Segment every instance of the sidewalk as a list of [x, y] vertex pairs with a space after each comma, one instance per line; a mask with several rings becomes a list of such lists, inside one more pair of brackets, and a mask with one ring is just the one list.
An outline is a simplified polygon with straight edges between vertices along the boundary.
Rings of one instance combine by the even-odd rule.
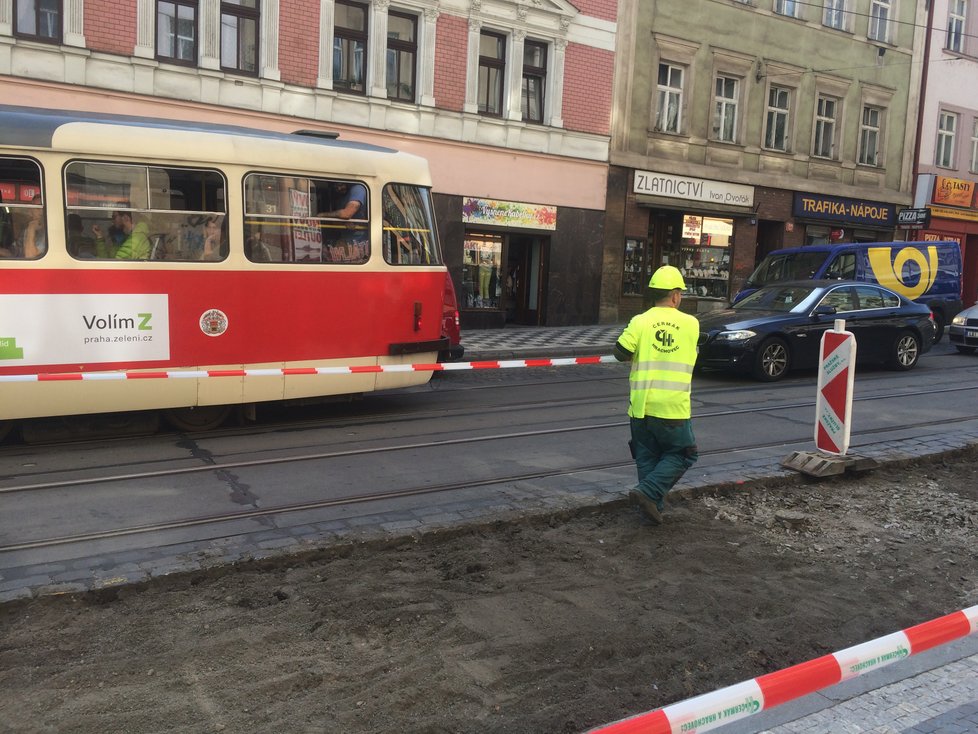
[[721, 734], [844, 734], [859, 732], [903, 734], [972, 734], [978, 731], [978, 638], [973, 635], [941, 646], [855, 679], [831, 687], [715, 730]]
[[497, 329], [463, 331], [461, 341], [465, 351], [462, 360], [475, 361], [515, 359], [530, 357], [550, 357], [595, 356], [611, 354], [615, 343], [626, 324], [612, 325], [555, 327], [536, 327], [514, 326]]

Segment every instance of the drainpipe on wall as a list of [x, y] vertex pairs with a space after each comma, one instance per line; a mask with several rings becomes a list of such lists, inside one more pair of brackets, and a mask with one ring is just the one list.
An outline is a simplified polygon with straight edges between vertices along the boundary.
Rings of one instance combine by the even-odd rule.
[[920, 150], [923, 128], [924, 114], [929, 66], [929, 56], [933, 31], [933, 19], [935, 0], [927, 0], [927, 11], [926, 34], [925, 38], [921, 79], [921, 86], [915, 135], [914, 154], [912, 173], [913, 206], [917, 206], [917, 200], [919, 180], [919, 168]]

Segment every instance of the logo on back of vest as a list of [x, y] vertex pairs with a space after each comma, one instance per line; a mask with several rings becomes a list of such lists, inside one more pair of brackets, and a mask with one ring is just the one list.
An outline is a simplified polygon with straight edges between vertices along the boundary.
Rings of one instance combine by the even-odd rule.
[[655, 325], [654, 336], [654, 347], [657, 351], [665, 353], [676, 351], [679, 348], [676, 337], [674, 335], [675, 325], [667, 323], [660, 323]]

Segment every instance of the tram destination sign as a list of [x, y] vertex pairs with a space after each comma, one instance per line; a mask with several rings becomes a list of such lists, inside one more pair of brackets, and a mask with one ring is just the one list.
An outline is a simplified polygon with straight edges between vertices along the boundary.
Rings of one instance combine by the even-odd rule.
[[931, 215], [931, 210], [928, 208], [920, 208], [916, 209], [905, 209], [898, 212], [897, 217], [897, 226], [904, 229], [921, 229], [926, 228], [930, 225]]

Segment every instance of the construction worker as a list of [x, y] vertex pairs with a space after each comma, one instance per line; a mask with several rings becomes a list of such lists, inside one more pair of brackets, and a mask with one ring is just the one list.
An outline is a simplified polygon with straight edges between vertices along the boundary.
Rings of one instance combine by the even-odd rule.
[[665, 265], [656, 270], [649, 283], [653, 307], [633, 318], [617, 340], [614, 353], [618, 361], [631, 361], [629, 410], [631, 434], [630, 447], [637, 466], [638, 486], [629, 492], [630, 502], [641, 507], [653, 523], [660, 524], [666, 495], [698, 458], [692, 426], [690, 397], [692, 374], [697, 355], [699, 323], [695, 317], [678, 309], [686, 283], [677, 267]]

